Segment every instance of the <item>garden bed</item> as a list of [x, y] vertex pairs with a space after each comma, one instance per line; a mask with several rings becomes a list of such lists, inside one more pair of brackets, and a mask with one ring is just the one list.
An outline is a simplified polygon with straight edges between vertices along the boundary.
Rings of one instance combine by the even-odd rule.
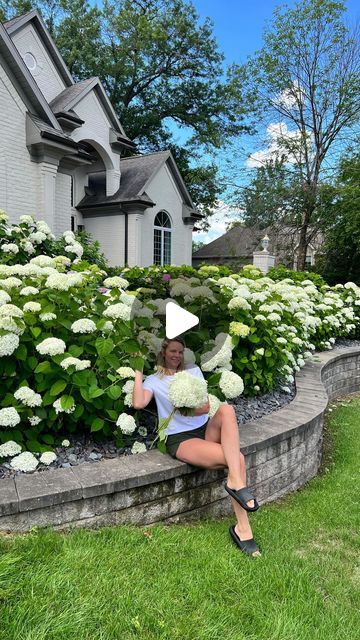
[[[34, 526], [53, 526], [57, 528], [127, 523], [148, 524], [159, 521], [172, 522], [228, 513], [231, 507], [223, 487], [224, 472], [199, 470], [155, 451], [98, 462], [91, 465], [80, 465], [72, 468], [50, 470], [46, 473], [26, 475], [0, 480], [0, 530], [25, 531]], [[249, 481], [261, 503], [271, 501], [301, 486], [316, 474], [320, 463], [323, 419], [328, 400], [360, 389], [360, 347], [352, 347], [319, 354], [319, 362], [308, 363], [296, 377], [297, 395], [291, 403], [274, 414], [243, 425], [241, 429], [242, 449], [246, 458]]]

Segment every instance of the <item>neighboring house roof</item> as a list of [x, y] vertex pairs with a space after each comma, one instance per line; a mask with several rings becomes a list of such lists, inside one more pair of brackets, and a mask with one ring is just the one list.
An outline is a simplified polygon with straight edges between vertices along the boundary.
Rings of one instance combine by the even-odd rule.
[[229, 258], [244, 257], [249, 255], [260, 247], [260, 242], [266, 231], [258, 228], [250, 227], [244, 227], [236, 226], [218, 238], [202, 247], [197, 251], [193, 253], [193, 258], [199, 259], [218, 258], [226, 257]]
[[[298, 244], [298, 237], [299, 233], [297, 228], [288, 226], [278, 227], [269, 227], [262, 229], [258, 227], [250, 227], [236, 226], [215, 240], [209, 243], [193, 253], [193, 260], [197, 261], [213, 259], [224, 259], [228, 260], [242, 258], [251, 258], [254, 251], [262, 251], [263, 247], [261, 241], [266, 234], [269, 238], [268, 252], [276, 256], [281, 260], [285, 260], [291, 255], [292, 258]], [[310, 243], [310, 246], [317, 249], [321, 243], [321, 234], [318, 233], [315, 240]]]
[[106, 196], [104, 192], [85, 196], [77, 206], [79, 210], [90, 208], [100, 207], [98, 206], [121, 204], [133, 202], [141, 202], [148, 203], [147, 207], [156, 204], [150, 199], [146, 192], [146, 188], [155, 175], [163, 165], [167, 162], [186, 204], [191, 205], [187, 207], [192, 216], [197, 217], [203, 217], [195, 211], [191, 198], [181, 177], [170, 151], [163, 152], [157, 152], [141, 156], [134, 156], [121, 159], [121, 178], [119, 190], [111, 196]]
[[33, 22], [40, 36], [43, 41], [48, 53], [57, 69], [65, 84], [69, 86], [75, 83], [66, 65], [47, 28], [39, 12], [35, 9], [27, 13], [12, 19], [4, 23], [4, 27], [10, 35], [14, 34], [26, 24], [30, 22]]

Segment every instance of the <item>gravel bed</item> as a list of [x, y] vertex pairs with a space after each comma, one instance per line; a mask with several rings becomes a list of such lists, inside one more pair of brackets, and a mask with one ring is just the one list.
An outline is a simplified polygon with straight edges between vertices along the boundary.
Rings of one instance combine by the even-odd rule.
[[[49, 468], [67, 468], [81, 464], [91, 464], [103, 459], [109, 459], [125, 455], [131, 455], [131, 446], [117, 448], [114, 439], [109, 439], [101, 443], [96, 443], [89, 434], [76, 435], [71, 441], [71, 436], [67, 436], [71, 443], [70, 447], [57, 447], [53, 449], [58, 458], [48, 466], [41, 463], [32, 473], [44, 472]], [[294, 399], [296, 392], [296, 387], [295, 383], [287, 385], [291, 393], [278, 389], [252, 398], [240, 396], [230, 402], [234, 407], [239, 424], [258, 419], [283, 407]], [[155, 435], [156, 418], [154, 412], [148, 411], [142, 411], [142, 426], [146, 426], [148, 432], [146, 438], [137, 435], [136, 440], [145, 444], [147, 449], [152, 448]], [[3, 462], [0, 466], [0, 478], [10, 478], [25, 473], [11, 468], [9, 462]], [[348, 347], [360, 346], [360, 340], [352, 340], [341, 338], [335, 342], [333, 349]], [[34, 454], [39, 459], [40, 454]]]

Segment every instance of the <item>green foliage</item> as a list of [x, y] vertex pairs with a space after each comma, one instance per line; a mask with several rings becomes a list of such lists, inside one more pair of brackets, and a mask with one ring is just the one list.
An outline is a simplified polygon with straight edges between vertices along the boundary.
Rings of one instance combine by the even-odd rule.
[[324, 245], [322, 249], [322, 255], [317, 264], [318, 268], [330, 284], [344, 283], [350, 280], [360, 285], [360, 215], [359, 211], [360, 193], [359, 175], [360, 171], [360, 155], [356, 148], [348, 151], [341, 161], [339, 171], [335, 182], [329, 190], [331, 194], [331, 202], [328, 208], [331, 222], [326, 233]]
[[272, 280], [279, 281], [286, 279], [291, 279], [295, 283], [300, 284], [305, 280], [309, 280], [315, 284], [319, 288], [328, 284], [321, 275], [317, 273], [306, 271], [299, 272], [289, 269], [284, 265], [280, 265], [271, 268], [267, 274]]

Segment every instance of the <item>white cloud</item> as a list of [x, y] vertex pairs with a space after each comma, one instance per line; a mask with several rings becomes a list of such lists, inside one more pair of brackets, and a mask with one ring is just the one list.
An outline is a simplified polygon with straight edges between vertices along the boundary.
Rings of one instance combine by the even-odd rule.
[[[287, 157], [287, 163], [294, 164], [297, 160], [296, 156], [301, 150], [301, 133], [297, 130], [289, 130], [285, 122], [271, 124], [267, 127], [268, 143], [267, 148], [256, 152], [250, 155], [245, 164], [251, 168], [259, 167], [272, 160], [280, 159], [284, 153]], [[310, 142], [310, 133], [309, 140]]]
[[227, 203], [223, 201], [219, 201], [213, 210], [214, 212], [210, 219], [210, 227], [207, 232], [203, 231], [195, 232], [193, 234], [193, 240], [203, 242], [207, 244], [218, 238], [226, 232], [226, 228], [229, 223], [234, 220], [239, 220], [240, 216], [242, 210], [236, 207], [232, 207]]

